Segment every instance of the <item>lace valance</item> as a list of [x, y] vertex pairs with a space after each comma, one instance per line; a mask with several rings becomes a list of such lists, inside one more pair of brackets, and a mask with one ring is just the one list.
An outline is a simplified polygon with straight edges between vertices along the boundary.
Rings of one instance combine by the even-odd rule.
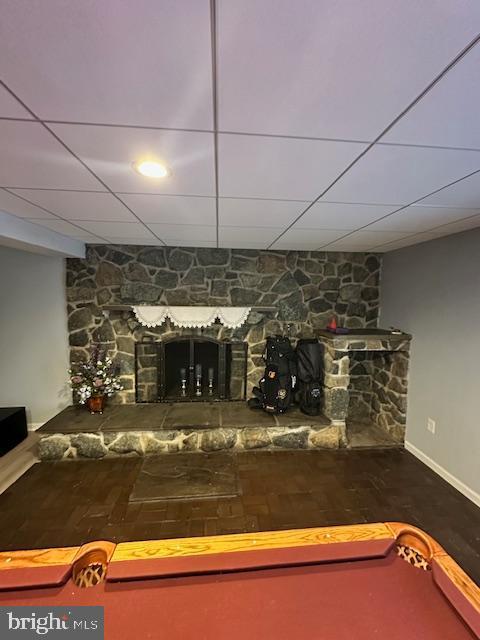
[[210, 326], [218, 318], [225, 327], [234, 329], [240, 327], [246, 320], [252, 307], [219, 307], [197, 306], [150, 306], [140, 305], [132, 307], [136, 317], [141, 324], [148, 327], [156, 327], [163, 323], [167, 317], [177, 326], [185, 328], [200, 328]]

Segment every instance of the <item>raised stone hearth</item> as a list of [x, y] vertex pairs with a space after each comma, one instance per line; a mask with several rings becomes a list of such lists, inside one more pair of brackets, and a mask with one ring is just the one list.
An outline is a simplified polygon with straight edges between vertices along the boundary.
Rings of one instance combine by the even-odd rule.
[[344, 446], [352, 447], [395, 446], [395, 441], [375, 426], [366, 427], [351, 436], [346, 443], [342, 441], [343, 434], [340, 421], [332, 423], [323, 416], [314, 417], [306, 416], [295, 407], [283, 415], [273, 415], [251, 410], [242, 402], [220, 402], [216, 403], [190, 403], [115, 405], [108, 407], [103, 415], [90, 415], [84, 407], [73, 406], [66, 409], [49, 421], [37, 432], [40, 437], [39, 454], [40, 459], [96, 458], [130, 455], [139, 456], [161, 453], [172, 453], [179, 452], [265, 449], [270, 450], [306, 449], [329, 449]]
[[163, 453], [201, 451], [208, 452], [225, 450], [337, 448], [340, 444], [340, 431], [337, 425], [331, 425], [323, 416], [315, 417], [304, 416], [297, 409], [283, 415], [276, 416], [248, 409], [244, 402], [206, 404], [184, 403], [120, 406], [108, 407], [104, 415], [91, 415], [82, 407], [70, 407], [48, 422], [40, 429], [39, 458], [44, 459], [83, 458], [99, 458], [122, 455], [145, 455]]

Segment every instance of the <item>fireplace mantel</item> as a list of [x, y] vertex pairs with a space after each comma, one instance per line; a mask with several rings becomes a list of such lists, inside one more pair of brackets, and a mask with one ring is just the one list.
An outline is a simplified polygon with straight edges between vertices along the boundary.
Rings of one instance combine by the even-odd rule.
[[[104, 311], [132, 311], [132, 306], [141, 306], [143, 305], [114, 304], [101, 305], [100, 308]], [[254, 305], [250, 307], [252, 311], [263, 312], [265, 313], [277, 311], [277, 307], [271, 306], [256, 306]], [[183, 305], [191, 307], [196, 305]], [[183, 306], [181, 305], [174, 305], [177, 306]]]

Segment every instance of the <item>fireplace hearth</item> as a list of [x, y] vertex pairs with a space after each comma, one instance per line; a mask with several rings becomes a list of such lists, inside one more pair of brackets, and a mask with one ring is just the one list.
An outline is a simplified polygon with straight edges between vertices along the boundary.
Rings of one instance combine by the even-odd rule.
[[226, 400], [244, 400], [246, 396], [247, 356], [247, 344], [243, 342], [226, 341], [198, 335], [189, 335], [158, 341], [144, 341], [135, 344], [136, 402], [184, 402]]

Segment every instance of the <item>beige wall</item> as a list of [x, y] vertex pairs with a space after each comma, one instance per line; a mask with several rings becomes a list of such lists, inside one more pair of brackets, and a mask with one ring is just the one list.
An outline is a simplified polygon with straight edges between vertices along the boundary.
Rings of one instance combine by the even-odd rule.
[[[393, 325], [413, 334], [410, 365], [406, 440], [413, 451], [476, 502], [480, 502], [480, 229], [476, 229], [385, 254], [382, 274], [380, 327]], [[436, 421], [435, 436], [426, 429], [428, 417]]]
[[38, 426], [70, 403], [68, 388], [68, 343], [65, 294], [65, 258], [37, 254], [4, 247], [0, 247], [0, 406], [26, 406], [29, 425]]

